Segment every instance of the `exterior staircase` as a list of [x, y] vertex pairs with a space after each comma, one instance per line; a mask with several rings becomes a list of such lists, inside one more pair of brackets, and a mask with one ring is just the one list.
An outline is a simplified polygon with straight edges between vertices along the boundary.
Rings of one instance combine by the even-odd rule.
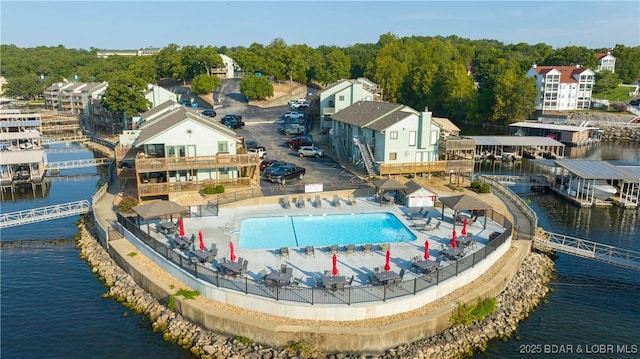
[[361, 155], [361, 160], [364, 165], [367, 172], [369, 176], [375, 176], [378, 174], [377, 169], [377, 165], [373, 159], [373, 154], [369, 145], [362, 144], [356, 136], [353, 140], [358, 148]]

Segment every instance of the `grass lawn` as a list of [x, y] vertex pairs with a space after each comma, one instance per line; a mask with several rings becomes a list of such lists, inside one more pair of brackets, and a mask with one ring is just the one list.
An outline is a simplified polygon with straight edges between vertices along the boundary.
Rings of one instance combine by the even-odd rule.
[[631, 87], [619, 86], [614, 89], [603, 93], [593, 93], [592, 96], [595, 99], [606, 99], [612, 102], [625, 102], [631, 99], [629, 95], [632, 89]]

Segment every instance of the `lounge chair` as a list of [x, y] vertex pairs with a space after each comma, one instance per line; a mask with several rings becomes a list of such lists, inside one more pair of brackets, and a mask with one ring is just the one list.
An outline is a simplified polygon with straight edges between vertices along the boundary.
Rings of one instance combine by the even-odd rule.
[[285, 273], [287, 269], [288, 268], [286, 264], [281, 264], [280, 271], [281, 273]]
[[379, 245], [379, 247], [380, 251], [385, 252], [388, 250], [389, 250], [390, 245], [387, 243], [383, 243]]
[[399, 274], [399, 276], [400, 282], [403, 278], [405, 273], [405, 269], [404, 268], [402, 269], [401, 270]]
[[333, 198], [333, 199], [332, 203], [334, 207], [340, 207], [340, 199], [338, 195], [334, 195]]
[[345, 255], [355, 254], [355, 245], [351, 244], [349, 245], [347, 245], [344, 247], [345, 251]]
[[305, 249], [305, 253], [304, 251], [305, 257], [311, 256], [315, 257], [315, 251], [313, 246], [306, 246]]
[[290, 274], [288, 275], [292, 275], [293, 271], [293, 268], [292, 267], [288, 267], [285, 269], [285, 273]]
[[319, 195], [316, 195], [314, 201], [314, 207], [318, 208], [322, 207], [322, 205], [321, 200]]
[[368, 278], [371, 285], [379, 285], [381, 284], [377, 279], [376, 277], [368, 274]]
[[338, 252], [338, 245], [331, 245], [327, 247], [328, 252], [331, 254], [337, 254]]
[[299, 196], [297, 200], [297, 207], [300, 208], [304, 208], [305, 206], [305, 201], [303, 197], [304, 196]]
[[279, 255], [281, 258], [284, 257], [289, 258], [289, 251], [287, 247], [283, 247], [279, 249]]
[[363, 250], [363, 254], [368, 254], [366, 253], [373, 255], [373, 245], [371, 244], [365, 244], [362, 246]]
[[262, 269], [258, 274], [259, 278], [262, 280], [264, 280], [267, 275], [267, 273], [266, 269]]
[[289, 201], [289, 197], [283, 197], [281, 200], [282, 207], [286, 209], [290, 208], [291, 206]]

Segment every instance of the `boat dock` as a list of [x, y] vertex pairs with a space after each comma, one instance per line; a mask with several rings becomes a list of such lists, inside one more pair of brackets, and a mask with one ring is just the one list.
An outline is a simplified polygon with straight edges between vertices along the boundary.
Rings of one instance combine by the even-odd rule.
[[579, 160], [560, 159], [556, 160], [532, 160], [533, 165], [537, 167], [536, 172], [542, 172], [547, 178], [550, 190], [580, 207], [603, 206], [617, 205], [626, 208], [638, 208], [640, 201], [640, 164], [636, 163], [613, 164], [606, 161], [594, 160]]
[[551, 138], [569, 146], [580, 146], [598, 142], [601, 140], [602, 131], [597, 127], [561, 125], [537, 122], [518, 122], [509, 125], [509, 134], [517, 136], [531, 136]]
[[564, 157], [564, 153], [565, 145], [553, 139], [547, 137], [529, 136], [463, 136], [464, 138], [473, 139], [475, 142], [475, 161], [491, 160], [514, 161], [524, 158], [534, 159], [537, 158], [547, 158], [552, 159]]

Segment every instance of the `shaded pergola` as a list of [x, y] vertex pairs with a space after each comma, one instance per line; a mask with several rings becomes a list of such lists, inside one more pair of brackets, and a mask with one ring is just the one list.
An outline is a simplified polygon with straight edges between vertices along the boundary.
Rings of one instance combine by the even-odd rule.
[[[473, 196], [467, 195], [457, 195], [459, 196], [442, 197], [438, 199], [442, 204], [442, 221], [444, 221], [444, 212], [445, 206], [453, 210], [454, 211], [453, 220], [453, 228], [455, 231], [456, 220], [459, 211], [463, 211], [467, 210], [472, 211], [485, 211], [490, 209], [493, 210], [492, 206]], [[487, 229], [486, 228], [487, 220], [486, 212], [484, 216], [484, 221], [483, 228]]]
[[380, 199], [380, 203], [382, 206], [384, 192], [385, 193], [389, 191], [400, 190], [405, 190], [408, 188], [404, 184], [396, 180], [392, 179], [380, 179], [373, 182], [376, 189], [376, 194]]
[[132, 211], [136, 213], [138, 227], [140, 227], [140, 219], [144, 219], [147, 225], [147, 234], [150, 235], [150, 231], [149, 220], [159, 218], [165, 218], [169, 217], [173, 222], [173, 216], [178, 214], [181, 218], [184, 213], [188, 213], [188, 209], [172, 201], [164, 200], [159, 200], [136, 206], [132, 208]]

